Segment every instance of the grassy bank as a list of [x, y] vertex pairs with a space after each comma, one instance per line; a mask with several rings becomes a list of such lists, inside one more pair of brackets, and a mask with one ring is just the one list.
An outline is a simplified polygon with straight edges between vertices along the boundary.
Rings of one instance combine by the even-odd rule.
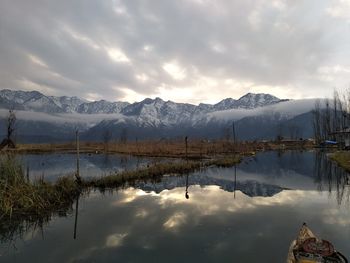
[[332, 153], [330, 156], [331, 159], [336, 162], [336, 163], [347, 171], [350, 172], [350, 152], [346, 151], [337, 151], [339, 152]]
[[107, 176], [82, 181], [78, 186], [73, 177], [65, 177], [61, 178], [54, 183], [42, 181], [30, 182], [24, 175], [20, 165], [13, 155], [2, 156], [0, 164], [0, 219], [6, 219], [14, 217], [42, 215], [44, 216], [59, 211], [60, 209], [65, 210], [72, 205], [74, 201], [81, 192], [86, 192], [93, 188], [97, 188], [101, 190], [121, 187], [125, 185], [132, 185], [136, 182], [142, 180], [159, 180], [164, 175], [179, 175], [193, 172], [205, 167], [213, 166], [228, 167], [240, 162], [241, 157], [237, 155], [227, 156], [223, 156], [203, 161], [197, 161], [193, 160], [163, 163], [157, 163], [145, 168], [129, 171], [125, 171]]
[[115, 174], [87, 181], [83, 181], [83, 187], [93, 187], [102, 189], [107, 188], [112, 188], [120, 186], [126, 184], [126, 183], [131, 184], [137, 181], [150, 179], [153, 180], [158, 180], [164, 175], [178, 175], [187, 174], [209, 166], [228, 167], [232, 166], [240, 162], [241, 158], [240, 156], [226, 156], [211, 160], [201, 161], [182, 161], [178, 162], [158, 163], [146, 168], [130, 171], [125, 171]]
[[15, 156], [11, 155], [7, 155], [2, 157], [0, 161], [0, 218], [5, 217], [15, 217], [23, 215], [29, 215], [33, 216], [38, 215], [44, 215], [49, 214], [54, 211], [57, 211], [70, 205], [73, 203], [75, 198], [80, 191], [73, 178], [66, 177], [60, 178], [55, 184], [43, 181], [30, 182], [24, 175], [20, 164], [16, 160]]
[[[313, 148], [314, 146], [312, 142], [303, 141], [257, 142], [245, 142], [233, 143], [232, 141], [224, 140], [188, 140], [188, 146], [187, 151], [188, 157], [192, 159], [209, 158], [222, 154], [232, 154], [234, 153], [245, 154], [259, 151], [284, 149], [282, 150]], [[92, 153], [101, 152], [127, 154], [137, 156], [166, 157], [183, 158], [186, 153], [186, 149], [184, 140], [154, 140], [150, 141], [128, 141], [124, 143], [118, 142], [101, 143], [95, 142], [80, 142], [80, 153]], [[71, 152], [75, 152], [76, 146], [74, 142], [70, 143], [60, 144], [19, 144], [15, 151], [19, 153], [36, 153], [59, 152], [63, 152], [67, 153]]]

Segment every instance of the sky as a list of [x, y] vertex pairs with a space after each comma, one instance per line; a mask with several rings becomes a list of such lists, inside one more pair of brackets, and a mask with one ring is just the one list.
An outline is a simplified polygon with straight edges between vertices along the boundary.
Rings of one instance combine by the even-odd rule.
[[23, 90], [37, 90], [48, 95], [60, 95], [77, 96], [90, 100], [139, 101], [147, 97], [197, 104], [201, 102], [215, 103], [227, 97], [238, 98], [248, 92], [267, 93], [283, 98], [297, 99], [331, 96], [334, 89], [346, 89], [350, 87], [350, 0], [319, 0], [315, 1], [297, 0], [144, 0], [1, 0], [0, 5], [0, 89]]

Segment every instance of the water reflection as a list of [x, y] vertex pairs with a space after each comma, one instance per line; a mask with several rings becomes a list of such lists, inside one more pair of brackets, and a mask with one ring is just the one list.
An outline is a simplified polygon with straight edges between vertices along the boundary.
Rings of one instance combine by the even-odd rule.
[[186, 174], [186, 183], [185, 198], [188, 199], [189, 199], [188, 188], [189, 188], [189, 184], [188, 177], [189, 179], [189, 174]]
[[323, 152], [318, 152], [315, 156], [315, 170], [314, 174], [316, 175], [315, 180], [317, 182], [318, 190], [321, 191], [327, 191], [332, 196], [334, 192], [338, 204], [340, 204], [344, 201], [349, 202], [350, 191], [349, 180], [349, 173], [348, 173], [334, 162], [328, 160], [327, 154]]
[[77, 231], [78, 221], [79, 205], [80, 193], [79, 193], [76, 199], [75, 214], [74, 228], [74, 232], [73, 237], [75, 240], [77, 237]]
[[[33, 154], [19, 155], [18, 158], [22, 163], [27, 175], [33, 180], [44, 176], [45, 180], [54, 181], [60, 176], [72, 174], [76, 171], [76, 156], [72, 154], [51, 153], [53, 154]], [[163, 161], [158, 158], [145, 158], [114, 154], [90, 154], [80, 154], [80, 173], [82, 177], [89, 177], [98, 176], [124, 170], [140, 168], [152, 162]]]
[[[154, 192], [159, 193], [165, 190], [171, 190], [180, 187], [186, 187], [185, 193], [186, 199], [188, 194], [188, 188], [193, 185], [208, 186], [214, 185], [219, 186], [223, 190], [229, 192], [234, 192], [238, 190], [251, 197], [258, 196], [272, 196], [288, 188], [286, 188], [264, 182], [260, 182], [259, 180], [247, 179], [241, 176], [240, 180], [237, 180], [237, 171], [235, 167], [232, 168], [220, 169], [215, 168], [200, 172], [197, 172], [190, 175], [175, 177], [171, 176], [165, 177], [158, 181], [144, 181], [136, 182], [133, 186], [148, 192]], [[229, 171], [230, 177], [220, 177], [218, 174]]]
[[[328, 161], [323, 154], [305, 153], [266, 153], [270, 159], [263, 153], [233, 168], [219, 169], [215, 168], [179, 177], [165, 177], [159, 180], [134, 183], [133, 187], [126, 185], [115, 192], [102, 194], [98, 192], [91, 192], [89, 196], [81, 197], [75, 204], [75, 212], [71, 207], [61, 213], [67, 217], [50, 217], [30, 224], [26, 222], [16, 229], [0, 221], [0, 233], [1, 241], [0, 262], [41, 262], [43, 258], [53, 262], [113, 262], [117, 261], [136, 262], [154, 262], [162, 260], [169, 262], [180, 262], [185, 258], [189, 261], [214, 262], [261, 262], [285, 262], [290, 241], [294, 239], [300, 224], [306, 221], [318, 235], [332, 241], [337, 248], [348, 256], [350, 228], [350, 210], [346, 200], [350, 197], [347, 190], [348, 175]], [[294, 162], [302, 162], [306, 167], [302, 168]], [[260, 164], [262, 168], [262, 173], [257, 169]]]
[[152, 262], [163, 260], [170, 262], [179, 262], [185, 257], [191, 261], [212, 262], [231, 262], [238, 258], [240, 262], [258, 262], [262, 258], [268, 262], [284, 262], [290, 241], [294, 238], [295, 232], [303, 221], [310, 222], [316, 231], [331, 240], [342, 251], [350, 251], [348, 239], [350, 220], [349, 210], [335, 209], [328, 201], [328, 196], [317, 191], [283, 191], [271, 197], [250, 197], [237, 190], [235, 200], [232, 193], [223, 191], [217, 186], [191, 186], [191, 199], [182, 198], [185, 187], [159, 193], [147, 193], [140, 189], [130, 188], [118, 192], [118, 194], [102, 196], [98, 194], [93, 194], [81, 203], [78, 242], [74, 242], [70, 235], [74, 217], [52, 221], [49, 226], [44, 226], [44, 241], [40, 235], [34, 234], [29, 241], [16, 243], [16, 255], [3, 253], [3, 262], [39, 262], [43, 258], [52, 258], [51, 262], [119, 262]]

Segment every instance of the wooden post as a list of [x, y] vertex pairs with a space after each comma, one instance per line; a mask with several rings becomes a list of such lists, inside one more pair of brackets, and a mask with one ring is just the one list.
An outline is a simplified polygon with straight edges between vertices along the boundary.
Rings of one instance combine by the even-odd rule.
[[232, 125], [233, 139], [234, 143], [236, 143], [236, 139], [235, 124], [233, 120]]
[[234, 155], [237, 150], [236, 148], [237, 144], [237, 140], [236, 142], [237, 138], [236, 137], [235, 124], [233, 120], [232, 125], [233, 139], [233, 144], [234, 142], [233, 149]]
[[188, 160], [188, 138], [186, 135], [185, 140], [185, 156], [187, 162]]
[[29, 175], [29, 165], [27, 165], [27, 170], [26, 174], [27, 182], [29, 183], [30, 182]]
[[77, 231], [78, 217], [79, 201], [80, 194], [79, 193], [76, 200], [75, 215], [74, 231], [73, 237], [75, 241], [76, 238], [77, 236]]
[[76, 130], [76, 156], [77, 154], [76, 159], [77, 157], [76, 162], [76, 166], [77, 164], [76, 171], [76, 178], [78, 182], [81, 182], [80, 173], [80, 160], [79, 153], [80, 155], [79, 142], [79, 132], [80, 131]]
[[234, 167], [234, 175], [235, 179], [234, 184], [234, 200], [236, 197], [236, 192], [237, 180], [237, 176], [236, 171], [237, 173], [236, 168], [236, 164]]
[[188, 199], [189, 199], [188, 188], [189, 188], [189, 184], [188, 179], [189, 179], [189, 175], [187, 172], [186, 177], [186, 183], [185, 198]]

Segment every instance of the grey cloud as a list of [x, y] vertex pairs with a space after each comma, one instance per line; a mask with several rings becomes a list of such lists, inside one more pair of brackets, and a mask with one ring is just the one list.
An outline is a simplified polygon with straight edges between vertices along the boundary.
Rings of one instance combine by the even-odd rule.
[[[277, 86], [291, 86], [305, 95], [317, 95], [330, 88], [330, 82], [318, 77], [318, 67], [347, 63], [340, 57], [336, 61], [334, 54], [340, 49], [348, 55], [344, 43], [350, 39], [341, 35], [347, 30], [346, 24], [341, 26], [325, 11], [331, 2], [323, 0], [318, 2], [273, 1], [181, 0], [177, 1], [151, 0], [124, 1], [120, 0], [102, 1], [89, 0], [65, 1], [3, 0], [0, 4], [0, 88], [20, 89], [24, 88], [23, 79], [42, 86], [49, 87], [53, 93], [60, 95], [69, 94], [87, 97], [89, 93], [97, 93], [107, 99], [123, 98], [123, 88], [128, 88], [145, 96], [157, 93], [157, 88], [162, 85], [177, 87], [187, 87], [195, 84], [197, 75], [206, 76], [222, 80], [230, 78], [252, 82], [256, 85]], [[163, 70], [163, 64], [174, 61], [185, 68], [187, 77], [182, 80], [175, 80]], [[116, 48], [123, 52], [129, 59], [128, 63], [115, 62], [110, 59], [106, 48]], [[28, 55], [33, 55], [46, 64], [47, 68], [32, 62]], [[143, 73], [148, 76], [147, 81], [140, 81], [135, 77]], [[309, 87], [315, 89], [307, 94], [303, 91]], [[149, 47], [148, 51], [144, 49], [145, 45]]]

